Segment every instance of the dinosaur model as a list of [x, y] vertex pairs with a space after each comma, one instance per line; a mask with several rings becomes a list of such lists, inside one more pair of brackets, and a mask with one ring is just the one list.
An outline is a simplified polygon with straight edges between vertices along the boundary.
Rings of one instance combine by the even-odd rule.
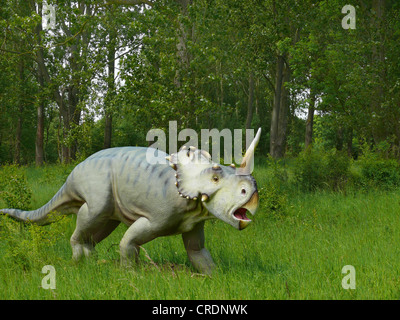
[[251, 221], [247, 216], [247, 211], [254, 215], [258, 206], [258, 195], [256, 181], [250, 174], [255, 148], [260, 138], [260, 128], [245, 154], [240, 169], [233, 166], [225, 166], [214, 163], [207, 152], [193, 147], [182, 147], [179, 152], [169, 155], [158, 150], [158, 156], [163, 155], [168, 161], [152, 164], [148, 161], [149, 148], [137, 147], [127, 147], [111, 148], [97, 152], [75, 167], [62, 187], [48, 203], [37, 210], [29, 211], [14, 209], [1, 209], [0, 211], [20, 221], [29, 221], [42, 225], [51, 223], [50, 213], [65, 214], [77, 214], [76, 227], [70, 239], [74, 259], [78, 260], [83, 256], [89, 256], [93, 253], [95, 245], [105, 238], [122, 222], [129, 226], [120, 243], [120, 257], [122, 265], [129, 265], [138, 258], [140, 246], [158, 237], [178, 234], [182, 234], [184, 245], [191, 263], [199, 272], [210, 274], [215, 266], [209, 252], [204, 246], [204, 222], [211, 218], [217, 218], [240, 230], [244, 229]]

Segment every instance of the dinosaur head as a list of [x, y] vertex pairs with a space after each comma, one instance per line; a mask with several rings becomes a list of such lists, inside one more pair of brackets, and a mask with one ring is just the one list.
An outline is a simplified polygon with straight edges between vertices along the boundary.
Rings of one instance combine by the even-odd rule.
[[227, 223], [240, 230], [244, 229], [251, 221], [248, 217], [249, 211], [253, 216], [257, 209], [259, 200], [256, 181], [250, 174], [254, 155], [255, 148], [260, 138], [261, 129], [259, 129], [255, 138], [247, 151], [239, 168], [235, 168], [235, 165], [225, 166], [212, 162], [211, 157], [208, 152], [192, 147], [182, 147], [180, 151], [167, 157], [171, 164], [170, 164], [176, 171], [176, 183], [177, 189], [180, 195], [190, 200], [201, 201], [208, 211], [217, 218]]

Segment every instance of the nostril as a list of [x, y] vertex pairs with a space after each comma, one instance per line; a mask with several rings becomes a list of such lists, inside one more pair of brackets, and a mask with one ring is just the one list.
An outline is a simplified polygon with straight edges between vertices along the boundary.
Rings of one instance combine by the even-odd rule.
[[244, 195], [246, 194], [246, 190], [244, 188], [241, 190], [241, 194]]

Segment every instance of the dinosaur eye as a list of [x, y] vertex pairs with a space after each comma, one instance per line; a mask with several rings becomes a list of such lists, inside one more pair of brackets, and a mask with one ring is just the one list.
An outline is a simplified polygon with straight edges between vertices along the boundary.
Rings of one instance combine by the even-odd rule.
[[214, 182], [218, 182], [219, 181], [219, 177], [217, 176], [213, 176], [212, 179]]
[[246, 189], [242, 188], [241, 190], [241, 194], [244, 195], [246, 194]]

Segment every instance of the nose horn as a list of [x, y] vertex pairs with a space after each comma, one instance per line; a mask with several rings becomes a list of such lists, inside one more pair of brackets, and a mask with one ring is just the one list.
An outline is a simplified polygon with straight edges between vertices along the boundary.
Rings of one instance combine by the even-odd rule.
[[261, 128], [259, 128], [255, 137], [246, 152], [242, 160], [240, 167], [236, 169], [236, 174], [239, 175], [250, 175], [253, 170], [254, 166], [254, 153], [260, 139], [261, 132]]

